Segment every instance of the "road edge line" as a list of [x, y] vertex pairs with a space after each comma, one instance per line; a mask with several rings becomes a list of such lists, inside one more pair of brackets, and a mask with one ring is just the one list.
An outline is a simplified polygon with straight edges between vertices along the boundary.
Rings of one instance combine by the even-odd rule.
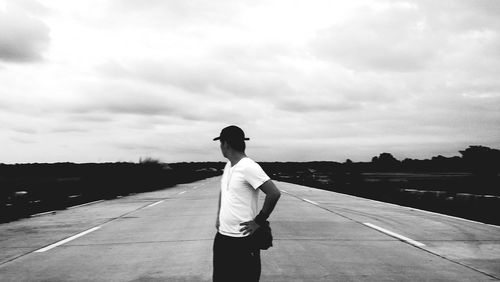
[[58, 212], [55, 210], [51, 211], [49, 211], [40, 213], [36, 213], [36, 214], [29, 215], [30, 218], [35, 217], [43, 216], [46, 215], [51, 214], [55, 214]]
[[78, 205], [68, 207], [67, 209], [72, 209], [80, 207], [89, 205], [99, 203], [104, 201], [106, 200], [97, 200], [95, 201], [94, 201]]

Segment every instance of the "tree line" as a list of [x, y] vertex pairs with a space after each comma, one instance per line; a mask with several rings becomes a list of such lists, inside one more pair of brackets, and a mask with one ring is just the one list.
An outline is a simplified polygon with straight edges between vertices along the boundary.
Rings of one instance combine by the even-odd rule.
[[223, 164], [218, 162], [180, 163], [167, 164], [151, 158], [147, 158], [137, 163], [122, 162], [112, 163], [88, 163], [78, 164], [66, 162], [56, 163], [0, 164], [0, 221], [6, 221], [36, 213], [58, 209], [63, 209], [68, 206], [103, 199], [109, 199], [124, 195], [149, 191], [172, 186], [181, 183], [193, 182], [205, 178], [220, 175]]

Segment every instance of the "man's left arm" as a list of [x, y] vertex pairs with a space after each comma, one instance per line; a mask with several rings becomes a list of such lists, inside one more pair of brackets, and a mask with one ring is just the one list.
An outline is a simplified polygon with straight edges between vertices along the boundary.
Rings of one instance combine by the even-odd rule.
[[270, 215], [274, 209], [278, 201], [281, 196], [281, 192], [279, 190], [271, 180], [268, 180], [262, 184], [258, 189], [262, 190], [266, 195], [264, 203], [262, 209], [255, 219], [251, 221], [245, 222], [239, 225], [245, 226], [239, 231], [243, 231], [243, 235], [251, 234], [265, 222]]
[[258, 224], [261, 225], [265, 222], [274, 209], [281, 195], [281, 193], [272, 181], [273, 180], [268, 180], [262, 184], [259, 188], [261, 190], [266, 194], [265, 200], [262, 209], [255, 219], [254, 221]]

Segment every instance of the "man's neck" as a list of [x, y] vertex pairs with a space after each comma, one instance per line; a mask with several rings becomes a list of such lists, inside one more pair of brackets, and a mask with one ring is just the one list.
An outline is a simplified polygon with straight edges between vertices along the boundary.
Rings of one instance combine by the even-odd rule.
[[227, 158], [231, 163], [231, 166], [233, 166], [237, 164], [241, 159], [246, 157], [246, 154], [241, 152], [235, 152], [237, 151], [230, 153]]

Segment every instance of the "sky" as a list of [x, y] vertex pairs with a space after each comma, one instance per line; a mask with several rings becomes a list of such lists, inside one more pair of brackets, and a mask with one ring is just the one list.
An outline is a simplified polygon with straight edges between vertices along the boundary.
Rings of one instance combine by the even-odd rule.
[[247, 155], [258, 161], [303, 161], [326, 160], [343, 162], [348, 158], [354, 161], [367, 161], [383, 152], [390, 152], [397, 158], [429, 158], [436, 155], [455, 156], [470, 145], [482, 145], [499, 149], [500, 143], [500, 0], [343, 1], [325, 0], [212, 0], [94, 0], [78, 1], [56, 0], [0, 0], [0, 163], [67, 162], [135, 162], [148, 157], [165, 162], [200, 161], [223, 161], [218, 142], [212, 141], [223, 127], [234, 124], [240, 126], [251, 140], [247, 142]]

